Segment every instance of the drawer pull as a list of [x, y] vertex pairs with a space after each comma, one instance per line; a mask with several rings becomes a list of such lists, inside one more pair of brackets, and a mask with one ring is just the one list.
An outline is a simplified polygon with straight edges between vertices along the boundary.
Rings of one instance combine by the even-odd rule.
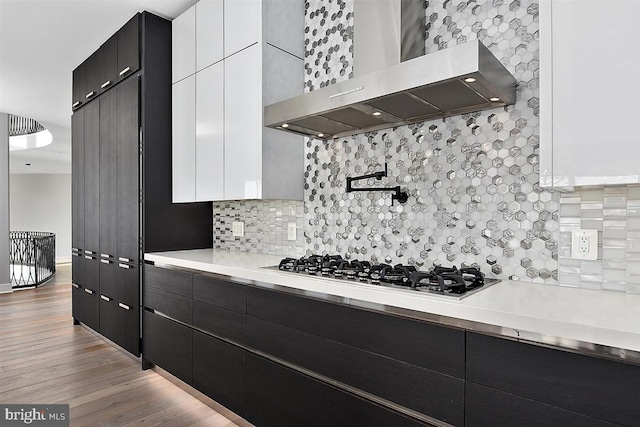
[[93, 260], [94, 259], [93, 257], [89, 255], [85, 255], [85, 259], [89, 260]]
[[111, 255], [103, 253], [101, 253], [100, 256], [102, 258], [107, 258], [111, 257]]
[[75, 289], [79, 289], [80, 286], [74, 283], [72, 283], [72, 287], [77, 288]]
[[132, 267], [126, 264], [119, 263], [118, 266], [121, 268], [125, 269], [129, 269]]
[[94, 293], [95, 292], [89, 289], [85, 288], [84, 291], [88, 294], [93, 295]]
[[128, 258], [124, 257], [120, 257], [119, 256], [118, 261], [125, 262], [132, 262], [132, 260]]
[[127, 67], [125, 68], [119, 72], [119, 75], [122, 76], [129, 72], [130, 71], [130, 67]]
[[92, 91], [90, 92], [85, 95], [86, 100], [87, 99], [88, 99], [92, 97], [96, 94], [94, 91]]
[[80, 101], [77, 101], [72, 104], [72, 108], [74, 108], [78, 107], [81, 103]]
[[100, 262], [104, 264], [109, 264], [112, 262], [110, 261], [105, 259], [101, 259]]
[[106, 88], [108, 86], [112, 83], [110, 80], [108, 80], [104, 82], [101, 86], [102, 89]]
[[126, 310], [130, 310], [130, 307], [129, 306], [122, 303], [118, 303], [118, 305], [119, 307], [124, 309]]
[[82, 256], [80, 254], [76, 252], [72, 252], [72, 256], [78, 257]]
[[111, 300], [109, 297], [102, 295], [101, 294], [100, 298], [105, 301], [107, 301], [107, 302]]
[[87, 254], [91, 254], [91, 255], [95, 254], [95, 252], [90, 250], [85, 250], [84, 252]]
[[80, 249], [73, 247], [72, 246], [72, 251], [80, 251]]

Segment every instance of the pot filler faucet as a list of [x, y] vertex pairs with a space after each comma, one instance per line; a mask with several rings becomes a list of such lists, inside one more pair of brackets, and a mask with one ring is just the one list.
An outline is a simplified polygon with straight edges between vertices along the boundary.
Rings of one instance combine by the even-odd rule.
[[402, 203], [406, 203], [408, 200], [408, 195], [406, 191], [401, 191], [401, 186], [389, 187], [364, 187], [352, 188], [352, 182], [370, 178], [374, 178], [379, 181], [384, 177], [387, 177], [387, 163], [385, 163], [385, 171], [378, 171], [370, 174], [354, 177], [346, 177], [346, 189], [347, 193], [352, 192], [375, 191], [392, 191], [396, 192], [392, 196], [392, 206], [395, 199]]

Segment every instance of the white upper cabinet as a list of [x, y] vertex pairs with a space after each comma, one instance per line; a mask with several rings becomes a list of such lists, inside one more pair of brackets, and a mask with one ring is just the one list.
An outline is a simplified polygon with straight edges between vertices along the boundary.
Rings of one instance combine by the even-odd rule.
[[[195, 15], [191, 17], [192, 9], [187, 10], [188, 19], [179, 16], [173, 23], [183, 30], [188, 27], [184, 22], [196, 22], [192, 42], [195, 53], [193, 71], [173, 84], [173, 202], [184, 202], [257, 199], [302, 200], [304, 180], [304, 142], [301, 136], [265, 128], [263, 124], [263, 109], [265, 105], [302, 94], [304, 82], [303, 44], [304, 40], [304, 2], [285, 0], [200, 0], [195, 6]], [[189, 37], [174, 33], [174, 60], [184, 54], [175, 49], [192, 49], [179, 43]], [[262, 32], [268, 30], [270, 37]], [[181, 71], [181, 76], [190, 71]]]
[[195, 153], [195, 201], [223, 200], [224, 195], [224, 62], [218, 62], [196, 74], [196, 91]]
[[256, 44], [224, 60], [225, 68], [225, 95], [224, 99], [225, 111], [225, 164], [233, 167], [225, 167], [224, 194], [226, 199], [232, 200], [261, 198], [262, 192], [262, 158], [260, 154], [262, 146], [262, 120], [261, 47]]
[[172, 199], [174, 203], [194, 201], [196, 196], [195, 187], [196, 178], [195, 121], [195, 104], [196, 99], [195, 76], [192, 75], [172, 85]]
[[[224, 5], [224, 56], [227, 57], [257, 42], [261, 39], [262, 29], [262, 0], [225, 0]], [[303, 37], [301, 32], [300, 39], [300, 43], [302, 46]], [[271, 0], [264, 0], [268, 3]]]
[[194, 5], [172, 21], [172, 84], [195, 73], [196, 63], [196, 47], [195, 43], [196, 15], [196, 6]]
[[640, 183], [640, 169], [637, 159], [640, 148], [632, 125], [640, 116], [640, 86], [634, 84], [640, 67], [640, 2], [633, 0], [594, 0], [586, 2], [567, 0], [540, 0], [540, 7], [540, 162], [541, 185], [559, 188], [579, 186]]
[[224, 33], [223, 16], [224, 4], [223, 0], [201, 0], [195, 5], [196, 9], [196, 71], [200, 71], [204, 68], [209, 66], [223, 59], [224, 55], [223, 41]]

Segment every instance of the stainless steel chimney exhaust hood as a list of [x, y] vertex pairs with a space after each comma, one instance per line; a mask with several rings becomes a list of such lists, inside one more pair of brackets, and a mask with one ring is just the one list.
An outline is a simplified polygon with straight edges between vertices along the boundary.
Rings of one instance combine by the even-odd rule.
[[[374, 71], [286, 100], [264, 107], [264, 124], [268, 127], [297, 133], [321, 139], [327, 139], [387, 128], [454, 115], [513, 104], [516, 98], [516, 80], [482, 43], [476, 40], [430, 54], [420, 56]], [[356, 21], [354, 38], [355, 58], [363, 49], [358, 50], [358, 8], [354, 15]], [[416, 0], [402, 0], [403, 7], [410, 1], [412, 5], [424, 3]], [[380, 19], [389, 20], [388, 10], [378, 14]], [[380, 29], [385, 25], [373, 25], [369, 22], [362, 27]], [[408, 29], [402, 28], [402, 36], [394, 39], [412, 39], [406, 36]], [[363, 1], [359, 3], [373, 5], [383, 0]], [[404, 46], [398, 48], [398, 52], [412, 51]], [[389, 0], [397, 3], [399, 8], [400, 0]], [[386, 22], [388, 28], [395, 27]], [[403, 26], [407, 20], [403, 17]]]

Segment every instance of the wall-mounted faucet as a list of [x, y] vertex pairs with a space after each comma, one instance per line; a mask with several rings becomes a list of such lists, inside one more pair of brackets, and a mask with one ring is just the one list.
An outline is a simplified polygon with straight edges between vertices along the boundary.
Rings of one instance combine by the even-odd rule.
[[352, 188], [352, 182], [370, 178], [374, 178], [379, 181], [384, 177], [387, 177], [387, 163], [385, 163], [385, 171], [378, 171], [373, 173], [356, 177], [346, 177], [346, 192], [369, 191], [392, 191], [396, 192], [392, 196], [392, 206], [394, 200], [398, 200], [401, 203], [406, 203], [408, 199], [408, 195], [406, 191], [401, 191], [401, 186], [389, 187], [368, 187]]

